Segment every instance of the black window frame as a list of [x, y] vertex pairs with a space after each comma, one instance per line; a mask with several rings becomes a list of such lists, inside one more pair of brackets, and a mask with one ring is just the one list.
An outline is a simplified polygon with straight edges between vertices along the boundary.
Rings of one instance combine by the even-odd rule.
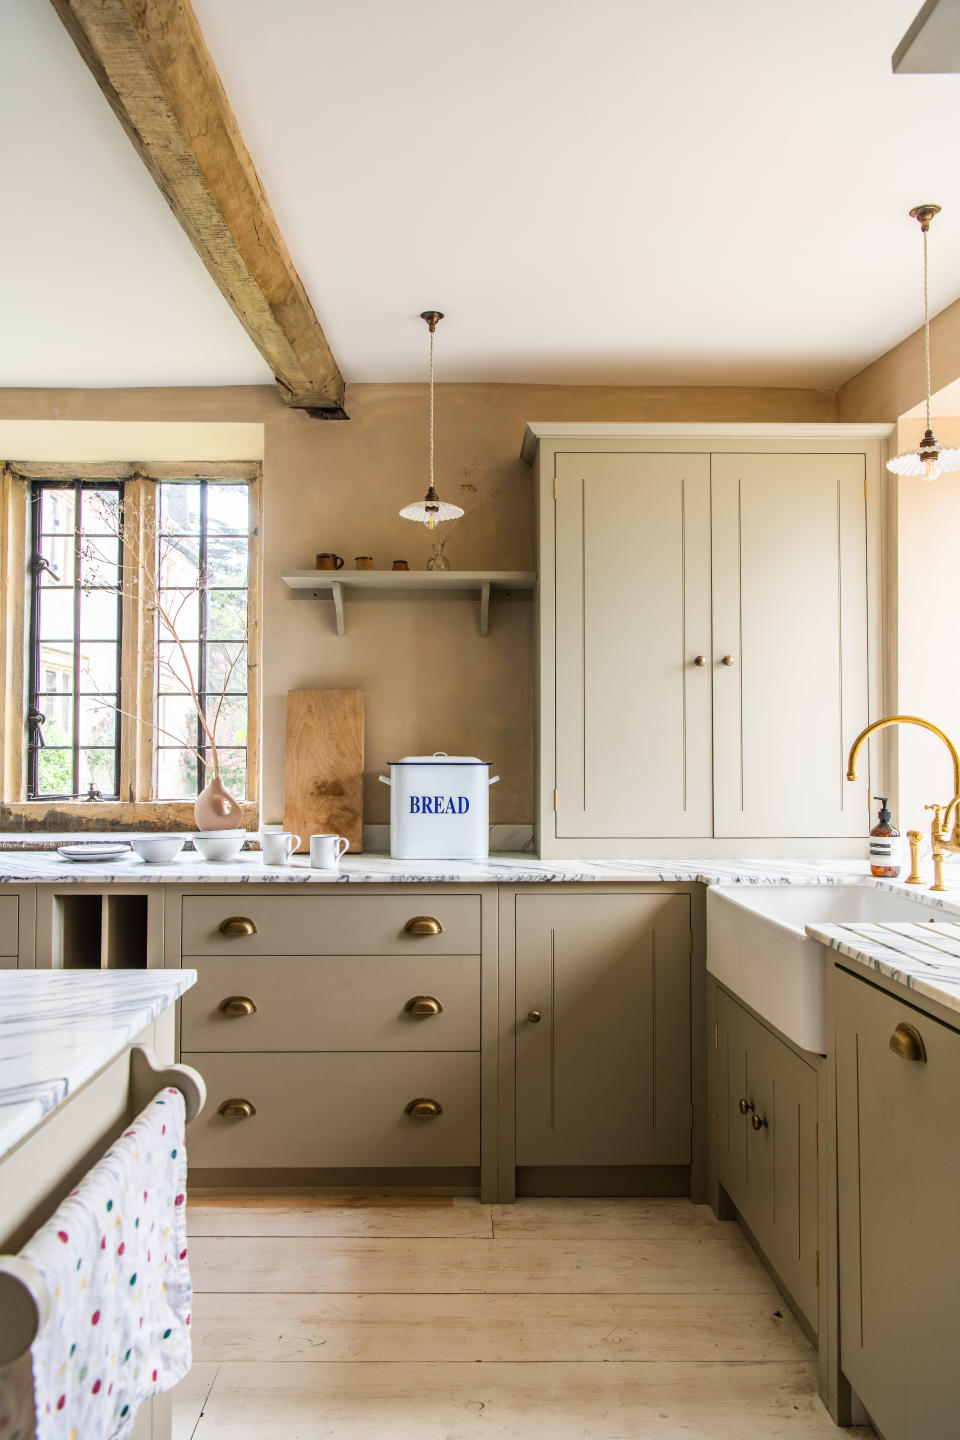
[[[79, 794], [80, 732], [79, 722], [81, 694], [98, 695], [98, 690], [80, 692], [80, 609], [82, 592], [83, 494], [110, 492], [118, 495], [118, 519], [122, 534], [124, 491], [123, 481], [104, 479], [33, 479], [31, 486], [30, 617], [27, 734], [27, 800], [34, 802], [90, 799], [90, 792]], [[39, 791], [39, 752], [46, 747], [42, 732], [45, 715], [41, 704], [48, 692], [39, 692], [41, 578], [48, 568], [42, 558], [42, 493], [57, 490], [74, 492], [74, 521], [73, 634], [70, 640], [73, 651], [72, 709], [73, 713], [72, 740], [70, 746], [50, 747], [69, 751], [71, 755], [73, 791], [54, 794]], [[122, 540], [118, 534], [117, 624], [115, 693], [117, 708], [121, 703], [124, 561]], [[115, 715], [113, 744], [95, 748], [114, 751], [114, 782], [112, 792], [92, 797], [119, 801], [121, 778], [121, 738], [120, 715], [118, 707]]]

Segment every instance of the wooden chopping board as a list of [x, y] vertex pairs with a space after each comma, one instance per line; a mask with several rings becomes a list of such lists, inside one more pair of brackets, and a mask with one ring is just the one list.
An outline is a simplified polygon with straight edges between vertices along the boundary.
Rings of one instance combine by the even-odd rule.
[[363, 836], [364, 693], [358, 690], [295, 690], [287, 693], [285, 768], [284, 828], [302, 836], [301, 852], [309, 852], [309, 835], [319, 833], [336, 833], [350, 840], [350, 853], [362, 852]]

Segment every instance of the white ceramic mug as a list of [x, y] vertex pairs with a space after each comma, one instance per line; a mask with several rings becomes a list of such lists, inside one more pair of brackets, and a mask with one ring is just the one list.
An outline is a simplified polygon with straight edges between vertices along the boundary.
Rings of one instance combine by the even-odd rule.
[[310, 836], [310, 864], [312, 868], [328, 870], [338, 870], [341, 857], [349, 847], [349, 839], [333, 834], [320, 834]]
[[301, 843], [301, 837], [291, 832], [281, 830], [277, 831], [261, 831], [260, 839], [263, 863], [269, 865], [287, 865], [293, 852]]

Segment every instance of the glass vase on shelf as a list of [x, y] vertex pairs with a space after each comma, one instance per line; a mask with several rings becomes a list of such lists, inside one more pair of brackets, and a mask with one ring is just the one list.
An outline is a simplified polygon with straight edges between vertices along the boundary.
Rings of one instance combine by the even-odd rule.
[[432, 554], [427, 561], [426, 568], [429, 571], [450, 571], [450, 562], [445, 553], [444, 548], [446, 541], [432, 543]]

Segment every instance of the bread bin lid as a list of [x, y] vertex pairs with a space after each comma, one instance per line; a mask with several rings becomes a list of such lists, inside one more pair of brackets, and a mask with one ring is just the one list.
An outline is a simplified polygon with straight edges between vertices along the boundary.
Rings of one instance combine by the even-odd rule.
[[440, 766], [463, 765], [489, 766], [490, 762], [484, 762], [475, 757], [470, 757], [449, 755], [445, 752], [436, 752], [432, 755], [412, 756], [406, 756], [401, 760], [388, 762], [391, 766], [398, 765], [436, 765]]

